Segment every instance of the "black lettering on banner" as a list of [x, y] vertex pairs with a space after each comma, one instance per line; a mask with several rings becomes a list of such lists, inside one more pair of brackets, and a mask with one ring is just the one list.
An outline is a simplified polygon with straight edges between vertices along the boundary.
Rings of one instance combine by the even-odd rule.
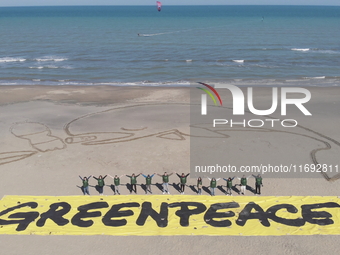
[[[171, 208], [176, 207], [181, 207], [181, 209], [176, 211], [175, 215], [176, 214], [179, 218], [180, 216], [180, 225], [183, 226], [189, 226], [189, 218], [190, 216], [195, 214], [199, 214], [205, 211], [206, 210], [206, 206], [204, 204], [197, 202], [178, 202], [180, 203], [175, 203], [169, 204], [170, 209]], [[189, 207], [190, 206], [197, 207], [194, 209], [190, 210]]]
[[104, 216], [102, 220], [103, 224], [107, 226], [118, 227], [123, 226], [127, 224], [127, 220], [126, 219], [116, 220], [112, 220], [112, 218], [124, 217], [129, 216], [131, 216], [135, 213], [131, 210], [119, 211], [121, 208], [126, 207], [140, 207], [140, 204], [136, 202], [132, 202], [130, 203], [125, 203], [114, 205], [111, 208]]
[[238, 203], [234, 202], [231, 202], [227, 203], [220, 203], [212, 204], [205, 214], [204, 217], [205, 222], [210, 225], [214, 227], [227, 227], [232, 225], [230, 224], [232, 224], [230, 220], [224, 220], [218, 221], [212, 219], [216, 218], [222, 218], [231, 217], [235, 216], [235, 213], [231, 211], [225, 212], [217, 212], [217, 210], [231, 208], [236, 208], [240, 207]]
[[139, 226], [143, 226], [149, 216], [155, 220], [159, 228], [160, 227], [166, 227], [168, 224], [168, 203], [163, 202], [160, 207], [160, 213], [157, 213], [152, 207], [152, 203], [150, 202], [144, 202], [142, 205], [141, 213], [135, 223]]
[[108, 203], [106, 202], [95, 202], [93, 203], [92, 203], [84, 205], [78, 207], [78, 211], [79, 211], [76, 215], [75, 214], [71, 220], [71, 222], [72, 224], [80, 227], [89, 227], [93, 225], [93, 220], [89, 220], [85, 221], [81, 219], [86, 218], [99, 217], [101, 216], [101, 212], [100, 211], [88, 212], [88, 210], [105, 208], [109, 207]]
[[[0, 225], [18, 224], [16, 231], [22, 231], [26, 229], [30, 223], [34, 221], [39, 215], [39, 213], [37, 212], [21, 212], [17, 213], [14, 213], [7, 217], [10, 218], [20, 218], [20, 220], [6, 220], [0, 219]], [[0, 211], [0, 216], [2, 216], [10, 212], [20, 208], [28, 206], [28, 207], [33, 208], [37, 208], [38, 204], [39, 203], [33, 202], [27, 202], [7, 209], [1, 212]]]
[[[59, 226], [63, 226], [69, 223], [69, 220], [62, 217], [62, 216], [66, 214], [70, 211], [71, 207], [71, 205], [65, 202], [58, 202], [60, 203], [55, 203], [50, 205], [50, 209], [46, 212], [41, 214], [40, 218], [37, 222], [36, 224], [39, 228], [40, 227], [44, 226], [47, 219], [51, 219], [53, 221]], [[58, 207], [62, 207], [62, 209], [57, 211]]]
[[[261, 223], [263, 226], [268, 227], [270, 226], [270, 224], [267, 218], [267, 215], [259, 205], [253, 202], [249, 202], [240, 213], [238, 218], [236, 222], [236, 224], [240, 226], [244, 226], [249, 219], [258, 219]], [[251, 213], [252, 209], [254, 209], [258, 212]]]
[[279, 218], [276, 214], [277, 211], [281, 209], [285, 209], [290, 213], [297, 213], [298, 211], [298, 209], [294, 206], [290, 204], [278, 204], [280, 205], [275, 205], [267, 209], [266, 214], [267, 212], [267, 217], [278, 223], [284, 224], [285, 225], [299, 227], [304, 225], [305, 224], [305, 220], [303, 218], [291, 219], [287, 219], [280, 217]]
[[[312, 209], [321, 208], [333, 208], [340, 207], [340, 205], [336, 203], [332, 202], [328, 202], [326, 203], [320, 203], [316, 204], [304, 205], [301, 206], [302, 210], [302, 215], [304, 219], [308, 222], [312, 224], [325, 225], [329, 225], [334, 224], [334, 222], [331, 218], [332, 216], [333, 215], [325, 211], [311, 211]], [[315, 219], [317, 218], [325, 218], [323, 219]]]

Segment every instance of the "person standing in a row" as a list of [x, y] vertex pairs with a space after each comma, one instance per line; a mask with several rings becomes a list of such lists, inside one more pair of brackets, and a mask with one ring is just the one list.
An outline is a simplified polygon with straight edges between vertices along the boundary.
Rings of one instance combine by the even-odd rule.
[[151, 186], [152, 178], [154, 177], [155, 173], [150, 176], [149, 174], [147, 175], [143, 175], [145, 174], [141, 173], [142, 175], [146, 180], [146, 188], [145, 193], [147, 194], [148, 190], [149, 191], [151, 195], [152, 193]]
[[186, 176], [183, 172], [180, 176], [177, 172], [176, 174], [180, 179], [180, 188], [181, 194], [184, 194], [185, 186], [187, 181], [187, 177], [191, 174], [189, 172]]
[[130, 192], [131, 195], [132, 191], [136, 192], [134, 193], [137, 194], [136, 183], [137, 185], [137, 177], [141, 174], [135, 175], [134, 172], [131, 176], [129, 175], [125, 175], [130, 178], [130, 183], [131, 187]]
[[197, 194], [200, 195], [202, 194], [202, 178], [200, 177], [198, 177], [197, 182], [197, 190], [198, 188]]
[[103, 178], [102, 175], [101, 175], [97, 178], [94, 176], [92, 177], [98, 181], [98, 186], [97, 184], [98, 191], [100, 195], [103, 195], [103, 189], [105, 185], [104, 179], [108, 176], [106, 174]]
[[241, 178], [237, 177], [240, 181], [241, 190], [241, 194], [244, 195], [245, 195], [245, 193], [247, 185], [247, 181], [248, 179], [251, 175], [247, 177], [246, 178], [244, 174]]
[[215, 178], [211, 178], [207, 177], [209, 179], [210, 183], [210, 188], [211, 196], [215, 196], [215, 189], [217, 186], [217, 181], [221, 179], [220, 178], [216, 179]]
[[227, 187], [226, 195], [232, 195], [232, 194], [231, 190], [233, 186], [232, 183], [232, 182], [235, 177], [232, 178], [230, 177], [227, 179], [224, 178], [222, 179], [226, 181], [226, 189]]
[[162, 183], [163, 187], [163, 194], [170, 194], [168, 187], [169, 180], [169, 176], [170, 176], [174, 173], [168, 174], [165, 171], [163, 175], [157, 174], [158, 176], [162, 177], [163, 185]]
[[84, 176], [83, 179], [79, 174], [79, 177], [82, 181], [83, 184], [82, 187], [83, 194], [86, 195], [86, 194], [90, 195], [89, 190], [89, 179], [93, 176], [91, 175], [88, 177]]
[[109, 177], [111, 177], [113, 179], [114, 183], [113, 188], [114, 194], [115, 196], [117, 192], [119, 196], [120, 194], [120, 188], [119, 190], [120, 182], [120, 178], [124, 176], [124, 175], [119, 176], [115, 175], [113, 178], [110, 174]]
[[261, 195], [261, 185], [263, 188], [262, 179], [262, 178], [260, 174], [256, 175], [258, 176], [253, 175], [253, 176], [255, 179], [255, 185], [256, 189], [255, 190], [255, 194], [257, 194]]

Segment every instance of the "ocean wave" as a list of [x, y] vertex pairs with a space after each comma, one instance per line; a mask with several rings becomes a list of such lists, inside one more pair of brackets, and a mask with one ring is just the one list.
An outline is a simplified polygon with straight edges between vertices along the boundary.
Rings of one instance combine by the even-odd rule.
[[340, 77], [333, 77], [326, 76], [324, 79], [323, 76], [314, 77], [278, 78], [253, 79], [239, 78], [241, 79], [209, 80], [188, 80], [166, 81], [152, 81], [146, 80], [125, 82], [121, 81], [85, 81], [62, 79], [48, 80], [37, 77], [33, 79], [21, 80], [23, 79], [0, 79], [0, 85], [23, 85], [21, 86], [30, 85], [57, 86], [116, 86], [127, 87], [131, 86], [148, 87], [189, 87], [192, 85], [196, 86], [198, 81], [213, 85], [220, 84], [231, 84], [243, 87], [271, 86], [313, 86], [326, 87], [333, 86], [340, 87]]
[[51, 65], [49, 65], [47, 66], [45, 67], [51, 69], [56, 69], [60, 67], [57, 66]]
[[305, 52], [310, 50], [310, 48], [293, 48], [290, 50], [295, 51], [300, 51]]
[[240, 63], [244, 63], [245, 60], [232, 60], [233, 62]]
[[302, 77], [305, 79], [324, 79], [327, 77], [325, 76], [319, 76], [315, 77]]
[[23, 58], [18, 58], [6, 57], [2, 57], [4, 58], [0, 58], [0, 63], [15, 62], [23, 62], [27, 60]]
[[314, 51], [318, 53], [333, 54], [340, 54], [340, 51], [330, 50], [325, 50], [317, 49]]
[[258, 64], [257, 64], [252, 65], [257, 67], [264, 68], [268, 68], [269, 69], [278, 68], [279, 66], [272, 65]]
[[59, 66], [51, 65], [47, 65], [45, 66], [31, 66], [28, 68], [33, 69], [46, 69], [44, 68], [49, 69], [60, 69], [58, 68], [63, 69], [73, 69], [72, 67], [68, 66]]
[[59, 62], [68, 60], [68, 58], [52, 57], [44, 57], [42, 58], [38, 58], [34, 59], [35, 61], [42, 62], [50, 61], [50, 62], [54, 61], [55, 62]]
[[28, 67], [31, 69], [43, 69], [45, 67], [41, 66], [34, 66], [36, 67], [32, 66], [34, 67]]

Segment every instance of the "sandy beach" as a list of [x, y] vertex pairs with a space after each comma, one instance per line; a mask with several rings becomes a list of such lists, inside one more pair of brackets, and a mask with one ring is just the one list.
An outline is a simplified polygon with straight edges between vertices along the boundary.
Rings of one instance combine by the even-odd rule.
[[[168, 172], [189, 173], [190, 167], [190, 88], [117, 87], [105, 86], [88, 87], [76, 86], [69, 87], [39, 86], [1, 86], [0, 91], [0, 106], [1, 110], [0, 129], [0, 169], [2, 173], [0, 180], [0, 198], [6, 195], [69, 196], [81, 195], [81, 182], [78, 175], [85, 176], [137, 174], [141, 172], [147, 174]], [[278, 237], [198, 236], [154, 236], [150, 237], [136, 236], [127, 237], [107, 236], [49, 236], [1, 235], [1, 250], [8, 254], [73, 254], [77, 253], [110, 254], [114, 252], [127, 253], [157, 254], [165, 252], [169, 254], [226, 254], [278, 254], [335, 254], [338, 236], [282, 236]], [[300, 136], [261, 134], [252, 136], [244, 133], [231, 135], [230, 140], [233, 149], [229, 152], [230, 157], [238, 157], [239, 150], [250, 146], [271, 157], [275, 163], [295, 156], [302, 162], [313, 164], [313, 154], [315, 160], [329, 164], [339, 164], [340, 141], [339, 94], [339, 88], [315, 88], [312, 92], [312, 100], [307, 107], [313, 114], [313, 118], [304, 118], [299, 124], [305, 128], [298, 130]], [[262, 196], [337, 196], [339, 192], [337, 173], [333, 173], [326, 176], [316, 173], [318, 178], [272, 178], [263, 180]], [[125, 184], [129, 182], [128, 177], [122, 177], [121, 194], [126, 195], [130, 194]], [[108, 185], [104, 190], [104, 196], [112, 196], [113, 192]], [[179, 183], [179, 178], [173, 174], [170, 178], [170, 183]], [[243, 155], [248, 156], [250, 161], [255, 152], [245, 151]], [[153, 194], [162, 194], [161, 189], [153, 186]], [[99, 196], [94, 187], [90, 187], [91, 196]], [[174, 187], [170, 187], [172, 195], [181, 196]], [[196, 185], [196, 179], [188, 178], [188, 185]], [[152, 183], [161, 183], [161, 177], [155, 176]], [[137, 185], [138, 195], [145, 194], [140, 185]], [[266, 107], [269, 101], [264, 99], [259, 107]], [[109, 176], [105, 180], [107, 185], [112, 184], [113, 180]], [[138, 184], [144, 183], [145, 179], [141, 175], [138, 179]], [[187, 187], [186, 194], [193, 195], [194, 191]], [[227, 100], [225, 107], [232, 107], [232, 101]], [[254, 179], [249, 179], [249, 186], [254, 187]], [[260, 95], [264, 98], [269, 93], [265, 91]], [[216, 195], [225, 196], [219, 189]], [[91, 179], [89, 185], [95, 185], [95, 180]], [[247, 192], [248, 197], [255, 196], [252, 192]], [[325, 143], [331, 147], [323, 150]], [[205, 179], [203, 185], [209, 185]]]

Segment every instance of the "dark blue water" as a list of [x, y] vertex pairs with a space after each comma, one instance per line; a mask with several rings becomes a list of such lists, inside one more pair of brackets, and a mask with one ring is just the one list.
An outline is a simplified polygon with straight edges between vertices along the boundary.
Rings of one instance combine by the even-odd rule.
[[162, 12], [158, 12], [154, 6], [100, 6], [96, 7], [24, 7], [0, 8], [0, 85], [37, 84], [50, 85], [55, 84], [94, 85], [101, 84], [124, 85], [187, 85], [191, 81], [231, 81], [241, 83], [258, 83], [285, 82], [336, 85], [340, 85], [340, 7], [296, 6], [163, 6]]

